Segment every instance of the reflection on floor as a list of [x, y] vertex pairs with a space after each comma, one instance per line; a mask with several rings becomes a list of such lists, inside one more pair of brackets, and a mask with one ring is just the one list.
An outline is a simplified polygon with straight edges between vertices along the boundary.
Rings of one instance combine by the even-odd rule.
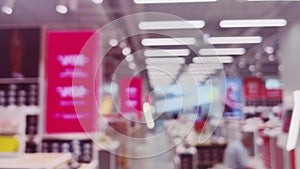
[[152, 169], [156, 168], [169, 169], [175, 169], [174, 163], [173, 163], [172, 159], [172, 155], [170, 151], [163, 151], [166, 153], [156, 155], [157, 153], [155, 152], [162, 152], [160, 151], [169, 149], [168, 145], [167, 136], [165, 135], [163, 136], [151, 141], [145, 141], [145, 143], [140, 143], [135, 145], [134, 152], [135, 156], [145, 156], [151, 154], [152, 156], [148, 158], [143, 158], [137, 159], [139, 158], [133, 159], [129, 159], [128, 164], [128, 168], [131, 169], [137, 169], [142, 167], [144, 169]]

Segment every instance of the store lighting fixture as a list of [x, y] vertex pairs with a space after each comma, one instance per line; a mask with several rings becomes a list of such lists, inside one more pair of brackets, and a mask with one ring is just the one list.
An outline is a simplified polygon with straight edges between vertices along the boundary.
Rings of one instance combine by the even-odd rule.
[[195, 70], [195, 71], [198, 70], [202, 70], [217, 69], [223, 69], [223, 64], [217, 63], [202, 64], [198, 64], [192, 63], [194, 64], [190, 64], [188, 67], [188, 69]]
[[181, 65], [179, 64], [170, 64], [172, 65], [165, 63], [167, 64], [155, 64], [149, 65], [149, 64], [145, 67], [149, 70], [147, 71], [159, 71], [170, 70], [174, 70], [178, 71], [181, 67]]
[[142, 45], [145, 46], [163, 46], [180, 45], [192, 45], [196, 43], [196, 39], [191, 37], [186, 37], [184, 38], [146, 38], [141, 41]]
[[286, 149], [289, 151], [290, 151], [296, 148], [299, 136], [300, 126], [300, 112], [299, 114], [300, 108], [300, 90], [295, 90], [293, 94], [294, 98], [294, 104], [292, 116], [289, 132], [288, 137]]
[[149, 49], [144, 51], [144, 55], [147, 57], [167, 57], [171, 56], [169, 57], [180, 56], [188, 56], [190, 54], [190, 50], [188, 49]]
[[60, 14], [66, 14], [68, 11], [68, 7], [65, 5], [61, 4], [57, 4], [56, 7], [56, 11]]
[[244, 48], [204, 48], [199, 50], [199, 54], [205, 56], [210, 56], [214, 55], [212, 56], [219, 55], [242, 55], [246, 53], [244, 52], [246, 52]]
[[132, 70], [136, 69], [136, 64], [132, 62], [128, 64], [129, 68]]
[[262, 41], [262, 37], [258, 36], [237, 36], [233, 37], [209, 37], [208, 40], [209, 44], [214, 44], [212, 45], [219, 44], [252, 44], [261, 43]]
[[131, 54], [130, 54], [126, 56], [125, 59], [127, 62], [133, 62], [134, 60], [134, 56]]
[[116, 47], [118, 45], [118, 41], [117, 40], [112, 38], [112, 39], [109, 40], [109, 45], [112, 47]]
[[223, 56], [221, 57], [194, 57], [193, 59], [193, 63], [204, 63], [202, 64], [209, 63], [232, 63], [234, 61], [233, 57], [229, 56]]
[[104, 1], [102, 0], [90, 0], [94, 3], [96, 4], [100, 4]]
[[138, 25], [139, 29], [144, 30], [154, 30], [171, 29], [195, 29], [202, 28], [205, 26], [205, 22], [202, 20], [184, 20], [182, 21], [148, 21], [140, 22]]
[[125, 56], [129, 55], [131, 52], [131, 48], [127, 47], [124, 47], [122, 50], [122, 54]]
[[148, 71], [148, 75], [159, 75], [157, 76], [162, 75], [169, 75], [170, 76], [175, 75], [179, 73], [179, 70], [167, 70], [155, 71], [157, 70], [153, 71], [148, 70], [147, 73]]
[[216, 73], [216, 69], [205, 69], [207, 70], [203, 69], [194, 69], [190, 68], [185, 71], [186, 72], [194, 75], [207, 74], [215, 74]]
[[184, 58], [180, 58], [176, 57], [178, 58], [146, 58], [145, 62], [149, 65], [155, 64], [159, 65], [157, 64], [183, 64], [185, 63], [185, 59]]
[[219, 24], [221, 28], [236, 28], [253, 27], [281, 27], [286, 26], [287, 22], [285, 19], [253, 19], [249, 20], [222, 20]]
[[4, 14], [9, 15], [11, 15], [13, 13], [13, 9], [15, 4], [15, 0], [6, 0], [4, 4], [1, 8], [1, 10]]
[[215, 2], [218, 0], [135, 0], [133, 1], [137, 4], [157, 4], [172, 3], [193, 3], [208, 2]]

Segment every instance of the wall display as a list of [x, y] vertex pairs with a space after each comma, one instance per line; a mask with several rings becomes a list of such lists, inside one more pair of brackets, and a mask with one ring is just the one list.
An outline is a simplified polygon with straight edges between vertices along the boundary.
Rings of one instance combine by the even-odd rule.
[[141, 120], [142, 118], [142, 79], [137, 77], [132, 78], [128, 77], [124, 78], [121, 78], [120, 81], [120, 109], [121, 113], [127, 114], [130, 113], [134, 113], [136, 114], [138, 119]]
[[73, 31], [69, 32], [61, 31], [49, 31], [47, 34], [47, 46], [46, 72], [47, 88], [46, 99], [47, 103], [46, 112], [46, 133], [53, 133], [78, 132], [92, 132], [96, 130], [98, 109], [96, 104], [98, 91], [98, 77], [97, 66], [99, 57], [99, 37], [93, 35], [95, 31]]
[[224, 116], [229, 116], [242, 117], [242, 83], [241, 79], [237, 78], [227, 78], [226, 81], [226, 95], [224, 103]]
[[79, 161], [77, 162], [82, 162], [87, 163], [91, 162], [93, 158], [93, 143], [91, 139], [70, 140], [53, 139], [43, 139], [42, 144], [42, 152], [49, 153], [55, 153], [59, 152], [68, 153], [72, 153], [75, 160]]
[[243, 87], [244, 91], [245, 105], [248, 106], [275, 106], [282, 103], [282, 89], [277, 87], [278, 88], [270, 88], [270, 84], [268, 79], [267, 78], [266, 83], [263, 79], [255, 77], [248, 77], [244, 79], [243, 80]]

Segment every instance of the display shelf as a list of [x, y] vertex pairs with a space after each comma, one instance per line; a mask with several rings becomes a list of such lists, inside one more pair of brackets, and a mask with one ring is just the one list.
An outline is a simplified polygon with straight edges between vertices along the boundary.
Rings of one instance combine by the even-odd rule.
[[52, 154], [46, 153], [37, 153], [35, 154], [24, 154], [14, 158], [1, 158], [0, 161], [0, 168], [13, 169], [24, 169], [28, 168], [33, 169], [53, 169], [62, 165], [67, 164], [71, 161], [72, 155], [69, 153], [50, 153]]
[[24, 84], [37, 83], [39, 82], [39, 78], [0, 78], [0, 84]]

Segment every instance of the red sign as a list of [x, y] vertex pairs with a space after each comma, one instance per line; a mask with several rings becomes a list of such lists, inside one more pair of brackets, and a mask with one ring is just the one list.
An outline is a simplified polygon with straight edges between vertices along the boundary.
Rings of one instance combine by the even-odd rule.
[[53, 133], [76, 132], [91, 132], [96, 130], [97, 122], [97, 102], [96, 93], [97, 91], [95, 87], [97, 84], [97, 66], [99, 55], [99, 38], [96, 36], [92, 36], [95, 31], [65, 32], [52, 31], [47, 33], [47, 49], [46, 72], [47, 81], [46, 112], [46, 133]]
[[264, 93], [264, 97], [267, 99], [282, 99], [282, 90], [280, 89], [265, 89]]
[[142, 80], [141, 78], [133, 77], [135, 78], [130, 78], [126, 77], [128, 78], [121, 78], [120, 81], [120, 109], [121, 113], [136, 113], [139, 120], [140, 119], [142, 118]]
[[254, 77], [250, 77], [243, 79], [243, 87], [245, 99], [257, 99], [261, 98], [264, 92], [264, 83], [262, 79]]

